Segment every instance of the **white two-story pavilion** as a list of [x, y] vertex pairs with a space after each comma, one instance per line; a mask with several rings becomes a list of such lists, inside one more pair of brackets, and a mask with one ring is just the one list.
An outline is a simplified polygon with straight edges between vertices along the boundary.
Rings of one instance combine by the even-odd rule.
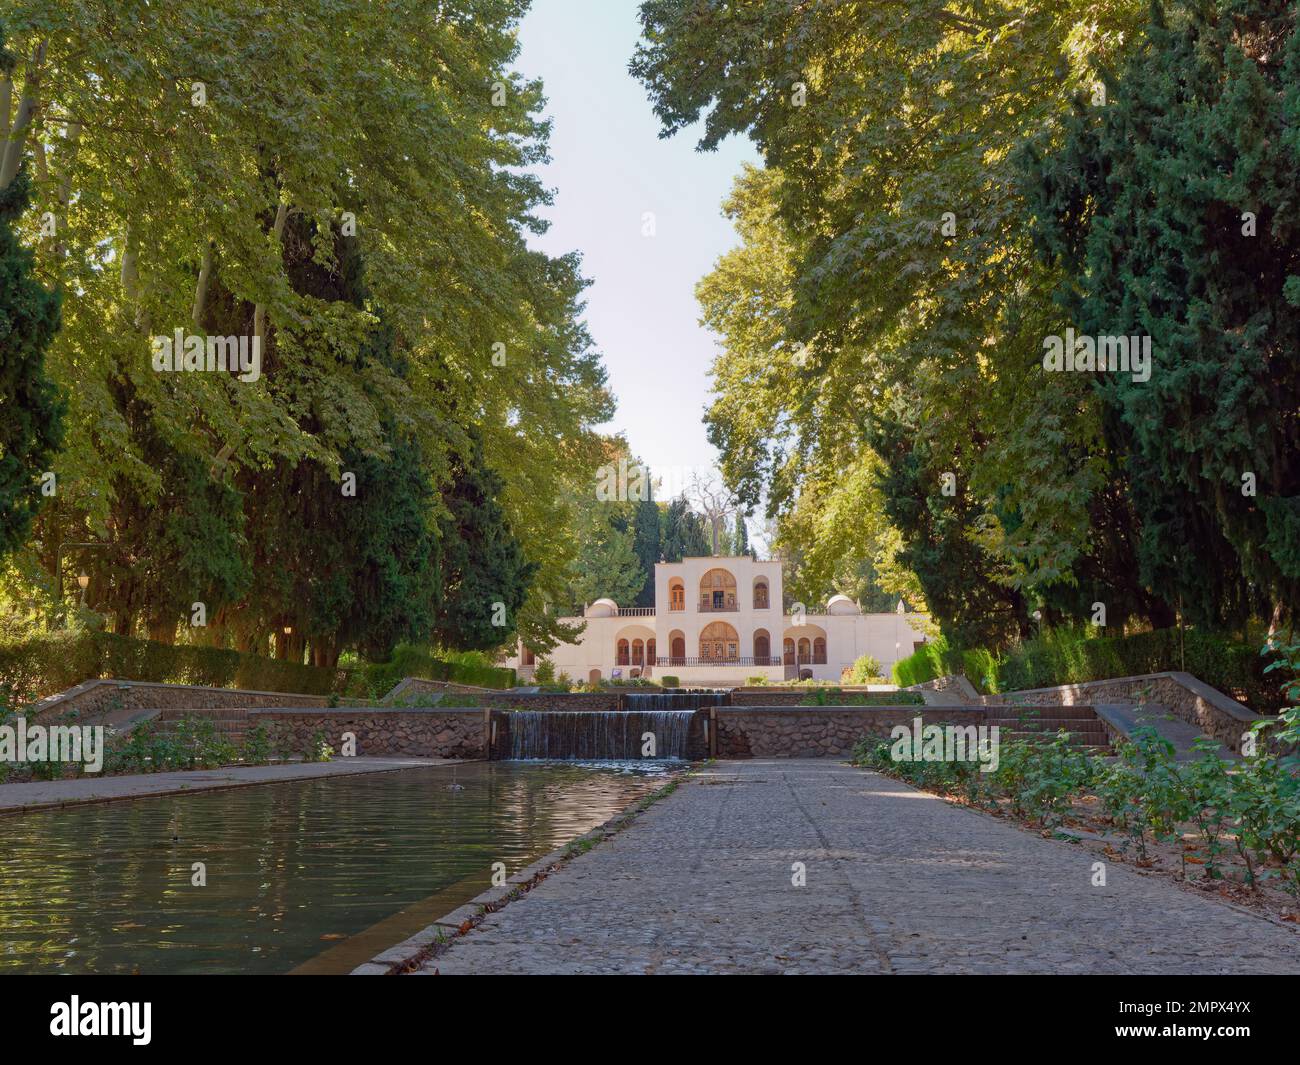
[[[897, 612], [864, 614], [848, 596], [835, 595], [821, 608], [794, 606], [784, 614], [781, 562], [708, 556], [655, 565], [655, 607], [621, 607], [608, 598], [586, 605], [581, 618], [565, 618], [568, 623], [586, 622], [578, 642], [560, 645], [547, 657], [557, 670], [576, 680], [675, 676], [683, 686], [740, 686], [757, 676], [769, 681], [806, 677], [836, 682], [862, 654], [877, 658], [887, 676], [892, 663], [911, 654], [925, 639], [921, 615]], [[516, 667], [522, 681], [530, 678], [536, 663], [532, 653], [521, 645], [506, 664]]]

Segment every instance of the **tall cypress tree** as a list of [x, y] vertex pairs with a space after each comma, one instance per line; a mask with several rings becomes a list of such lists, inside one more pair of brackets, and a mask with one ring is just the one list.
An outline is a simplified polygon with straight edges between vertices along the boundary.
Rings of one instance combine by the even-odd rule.
[[633, 549], [637, 556], [643, 575], [642, 586], [635, 599], [634, 605], [641, 607], [653, 606], [655, 590], [655, 566], [661, 556], [661, 535], [659, 506], [647, 494], [647, 498], [637, 504], [633, 522]]
[[521, 545], [513, 535], [497, 497], [503, 485], [499, 476], [485, 464], [477, 434], [470, 432], [473, 443], [470, 455], [454, 464], [452, 485], [442, 496], [450, 515], [441, 522], [443, 560], [444, 594], [434, 634], [441, 645], [459, 650], [491, 650], [504, 644], [515, 632], [517, 610], [523, 605], [537, 566], [525, 558]]
[[700, 517], [692, 511], [684, 498], [679, 498], [673, 500], [663, 512], [662, 547], [664, 560], [668, 562], [679, 562], [686, 557], [699, 557], [711, 555], [711, 542]]
[[1246, 0], [1180, 6], [1166, 19], [1157, 5], [1142, 46], [1108, 86], [1106, 107], [1079, 106], [1037, 149], [1024, 152], [1040, 253], [1067, 273], [1060, 295], [1078, 335], [1150, 337], [1153, 352], [1149, 380], [1130, 373], [1094, 374], [1108, 445], [1121, 460], [1134, 511], [1141, 523], [1136, 550], [1140, 579], [1168, 602], [1181, 604], [1190, 621], [1237, 625], [1269, 600], [1279, 616], [1300, 599], [1300, 293], [1300, 167], [1300, 38], [1295, 5]]
[[[32, 276], [33, 254], [20, 245], [14, 228], [29, 204], [29, 182], [25, 169], [0, 192], [0, 557], [24, 542], [42, 498], [38, 479], [62, 443], [64, 403], [44, 369], [45, 354], [61, 323], [59, 294], [44, 288]], [[4, 47], [4, 31], [0, 26], [0, 72], [9, 73], [15, 65], [15, 56]]]

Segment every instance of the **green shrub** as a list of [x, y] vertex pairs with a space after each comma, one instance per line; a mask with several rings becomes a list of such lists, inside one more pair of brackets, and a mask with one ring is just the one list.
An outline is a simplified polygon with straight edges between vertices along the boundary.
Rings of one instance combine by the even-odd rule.
[[254, 765], [263, 765], [269, 763], [271, 752], [271, 741], [267, 727], [260, 723], [247, 730], [243, 743], [242, 752], [242, 760], [245, 764]]
[[895, 663], [891, 672], [894, 683], [903, 688], [929, 681], [941, 676], [962, 672], [963, 666], [960, 654], [952, 651], [944, 637], [940, 636], [917, 649], [913, 654]]
[[482, 657], [474, 654], [458, 655], [452, 660], [445, 660], [436, 656], [427, 648], [401, 643], [387, 663], [359, 663], [353, 671], [350, 683], [343, 692], [344, 696], [380, 699], [406, 677], [443, 681], [480, 687], [499, 689], [513, 687], [516, 682], [515, 670], [487, 665]]
[[674, 675], [666, 675], [661, 678], [661, 683], [664, 688], [673, 688], [680, 687], [680, 681], [678, 677]]
[[1163, 629], [1126, 636], [1095, 636], [1089, 629], [1057, 628], [1022, 643], [999, 655], [983, 649], [952, 649], [942, 636], [893, 665], [893, 680], [902, 687], [913, 686], [945, 675], [962, 674], [982, 693], [1002, 693], [1184, 669], [1210, 685], [1239, 698], [1262, 712], [1278, 708], [1279, 698], [1274, 686], [1264, 680], [1264, 666], [1254, 648], [1221, 634], [1186, 629], [1181, 640], [1177, 629]]
[[455, 656], [461, 660], [444, 661], [425, 648], [401, 644], [387, 663], [359, 663], [350, 668], [330, 669], [219, 648], [191, 645], [170, 645], [97, 631], [77, 630], [50, 633], [18, 643], [0, 645], [0, 699], [17, 706], [67, 689], [87, 680], [102, 678], [234, 688], [250, 690], [378, 699], [407, 676], [494, 688], [513, 687], [515, 671], [488, 665], [482, 655]]
[[850, 671], [848, 681], [854, 684], [866, 684], [875, 681], [882, 680], [884, 675], [879, 660], [868, 654], [864, 654], [855, 661]]
[[808, 706], [892, 706], [924, 705], [924, 699], [921, 693], [901, 691], [893, 692], [846, 692], [834, 687], [812, 689], [801, 705]]

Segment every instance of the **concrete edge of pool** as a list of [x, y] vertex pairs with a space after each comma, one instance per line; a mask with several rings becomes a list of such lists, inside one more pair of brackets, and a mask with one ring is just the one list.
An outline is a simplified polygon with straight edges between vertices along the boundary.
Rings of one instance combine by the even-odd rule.
[[191, 770], [152, 774], [129, 774], [96, 778], [84, 777], [74, 780], [24, 782], [0, 785], [0, 818], [80, 806], [180, 794], [189, 794], [363, 774], [462, 764], [466, 759], [407, 757], [355, 757], [324, 762], [255, 766], [234, 766], [203, 770]]
[[464, 923], [480, 916], [481, 908], [498, 905], [522, 888], [519, 898], [537, 882], [540, 875], [554, 871], [582, 853], [575, 848], [585, 839], [597, 842], [624, 829], [651, 805], [668, 797], [680, 786], [690, 781], [699, 762], [691, 768], [684, 768], [651, 794], [637, 800], [596, 827], [576, 837], [508, 877], [504, 884], [489, 888], [406, 939], [388, 948], [353, 970], [350, 975], [386, 976], [399, 974], [411, 964], [424, 958], [440, 940], [449, 940], [462, 934]]

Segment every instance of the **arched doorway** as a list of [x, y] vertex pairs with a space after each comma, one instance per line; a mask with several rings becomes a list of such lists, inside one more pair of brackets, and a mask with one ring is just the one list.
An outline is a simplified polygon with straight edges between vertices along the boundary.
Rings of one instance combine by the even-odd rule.
[[767, 579], [764, 577], [759, 577], [754, 580], [753, 587], [753, 605], [754, 609], [765, 609], [769, 608], [769, 591]]
[[786, 637], [783, 641], [783, 660], [785, 665], [795, 665], [795, 645], [793, 639]]
[[735, 629], [728, 623], [719, 621], [711, 623], [702, 630], [699, 640], [699, 657], [703, 659], [718, 660], [736, 659], [739, 655], [739, 640]]
[[758, 665], [766, 665], [771, 653], [770, 648], [770, 636], [766, 629], [760, 629], [755, 631], [753, 638], [753, 655]]
[[685, 607], [685, 597], [684, 582], [679, 578], [673, 578], [670, 582], [669, 586], [670, 604], [669, 609], [673, 611], [684, 611]]
[[681, 665], [685, 664], [686, 652], [686, 646], [684, 635], [679, 631], [675, 631], [670, 634], [670, 642], [669, 647], [671, 660], [670, 664]]
[[602, 678], [601, 671], [599, 668], [590, 670], [588, 679], [589, 683], [593, 685], [598, 684]]
[[825, 639], [821, 637], [816, 637], [813, 641], [813, 656], [812, 660], [814, 664], [825, 664], [827, 660], [827, 644]]
[[630, 645], [628, 640], [624, 639], [617, 640], [616, 651], [616, 664], [623, 666], [630, 664]]

